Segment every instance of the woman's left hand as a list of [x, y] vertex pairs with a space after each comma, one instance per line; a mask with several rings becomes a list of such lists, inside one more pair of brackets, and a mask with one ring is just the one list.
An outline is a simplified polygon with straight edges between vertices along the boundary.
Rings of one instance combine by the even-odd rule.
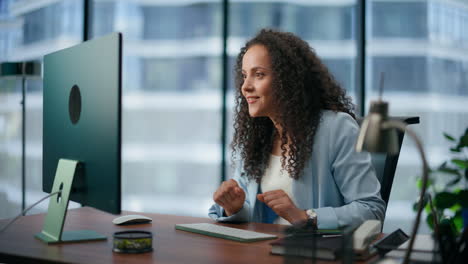
[[257, 199], [264, 203], [268, 206], [279, 216], [287, 220], [292, 224], [298, 224], [307, 221], [307, 215], [305, 211], [296, 207], [290, 198], [283, 190], [279, 189], [280, 190], [275, 190], [266, 192], [257, 195]]

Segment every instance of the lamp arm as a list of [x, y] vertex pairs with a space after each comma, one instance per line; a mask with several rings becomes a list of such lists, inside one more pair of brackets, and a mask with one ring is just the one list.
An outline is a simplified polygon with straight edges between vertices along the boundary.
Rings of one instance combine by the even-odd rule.
[[429, 167], [427, 161], [423, 147], [422, 143], [416, 133], [411, 129], [407, 127], [406, 123], [396, 120], [388, 120], [383, 123], [382, 126], [383, 129], [390, 129], [394, 128], [407, 133], [415, 142], [418, 150], [421, 156], [422, 161], [423, 165], [422, 184], [418, 205], [418, 209], [415, 221], [413, 225], [413, 229], [403, 263], [404, 264], [408, 264], [409, 262], [411, 253], [414, 243], [419, 226], [421, 214], [423, 209], [423, 202], [427, 187]]

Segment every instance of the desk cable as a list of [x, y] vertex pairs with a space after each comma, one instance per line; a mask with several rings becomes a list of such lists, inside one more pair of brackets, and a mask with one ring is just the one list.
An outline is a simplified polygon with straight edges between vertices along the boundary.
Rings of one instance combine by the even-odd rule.
[[61, 191], [57, 191], [57, 192], [50, 193], [50, 194], [44, 197], [29, 207], [27, 208], [22, 212], [14, 218], [4, 226], [0, 229], [0, 234], [5, 230], [13, 223], [23, 215], [38, 204], [42, 202], [44, 200], [54, 195], [61, 193]]

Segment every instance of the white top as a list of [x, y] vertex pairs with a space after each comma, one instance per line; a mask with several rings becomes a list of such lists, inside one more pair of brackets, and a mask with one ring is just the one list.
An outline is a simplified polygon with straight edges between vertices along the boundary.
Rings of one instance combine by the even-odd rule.
[[[281, 189], [288, 195], [295, 204], [295, 200], [292, 191], [292, 185], [293, 179], [290, 177], [288, 172], [281, 167], [281, 156], [270, 155], [269, 165], [266, 169], [261, 181], [261, 188], [262, 192], [271, 191]], [[281, 217], [279, 217], [272, 223], [277, 224], [282, 224], [291, 225], [288, 221]]]

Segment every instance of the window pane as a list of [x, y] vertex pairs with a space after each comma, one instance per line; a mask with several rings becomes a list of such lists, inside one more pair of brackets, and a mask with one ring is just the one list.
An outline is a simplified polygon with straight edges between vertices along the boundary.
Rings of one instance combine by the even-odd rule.
[[[44, 55], [80, 43], [82, 39], [83, 21], [83, 0], [46, 1], [22, 0], [8, 1], [0, 1], [0, 53], [0, 62], [9, 61], [22, 62], [20, 61], [36, 60], [41, 61]], [[42, 191], [42, 78], [27, 78], [26, 85], [26, 110], [25, 114], [26, 136], [26, 207], [35, 202], [46, 195]], [[16, 99], [7, 96], [9, 104], [2, 104], [0, 127], [3, 121], [4, 137], [0, 138], [0, 155], [4, 155], [0, 159], [0, 181], [4, 176], [8, 175], [6, 183], [1, 185], [6, 187], [21, 184], [21, 108], [19, 104], [21, 100], [21, 81], [19, 77], [15, 82], [16, 89], [14, 95]], [[47, 203], [41, 203], [29, 213], [42, 212], [47, 209]], [[21, 189], [15, 189], [15, 202], [21, 209]], [[3, 205], [1, 196], [5, 195], [0, 191], [0, 204]], [[10, 197], [12, 191], [8, 191], [6, 196]], [[8, 170], [7, 174], [3, 173], [3, 169]], [[6, 217], [13, 217], [10, 212]], [[72, 203], [72, 207], [78, 206]], [[16, 136], [12, 137], [13, 132]]]
[[123, 193], [122, 198], [124, 210], [190, 215], [206, 217], [208, 209], [212, 201], [212, 194], [218, 185], [220, 177], [221, 89], [221, 1], [102, 1], [94, 0], [93, 26], [93, 36], [99, 36], [114, 31], [123, 31], [124, 44], [123, 59], [123, 150], [122, 179]]
[[[314, 1], [259, 1], [248, 2], [240, 0], [232, 0], [230, 4], [230, 25], [228, 43], [228, 53], [230, 57], [229, 74], [230, 74], [228, 104], [229, 115], [228, 120], [228, 144], [232, 139], [232, 112], [234, 105], [233, 92], [234, 86], [233, 71], [236, 57], [241, 47], [261, 29], [266, 27], [294, 33], [308, 42], [331, 71], [336, 79], [353, 99], [355, 103], [355, 62], [356, 58], [355, 23], [356, 1]], [[232, 170], [229, 165], [226, 170], [231, 174]], [[227, 157], [230, 157], [230, 149], [227, 149]]]
[[375, 1], [371, 3], [372, 23], [368, 24], [372, 27], [372, 33], [373, 37], [378, 37], [389, 38], [393, 37], [398, 38], [400, 37], [405, 38], [425, 38], [427, 35], [427, 6], [426, 1]]
[[9, 10], [10, 20], [20, 24], [12, 34], [15, 42], [9, 51], [6, 61], [41, 60], [44, 55], [64, 48], [69, 47], [82, 41], [83, 7], [83, 0], [47, 1], [36, 2], [31, 0], [18, 0], [16, 1], [10, 1]]
[[[468, 98], [468, 40], [465, 32], [468, 27], [468, 3], [464, 1], [381, 1], [373, 0], [368, 7], [368, 19], [369, 23], [367, 35], [368, 40], [367, 77], [366, 85], [367, 103], [377, 97], [379, 78], [381, 72], [385, 73], [385, 80], [383, 98], [390, 103], [390, 116], [420, 116], [420, 124], [410, 126], [422, 139], [430, 165], [433, 168], [450, 158], [449, 145], [441, 133], [446, 132], [458, 138], [468, 126], [468, 109], [466, 105]], [[388, 207], [384, 233], [399, 228], [410, 232], [414, 216], [412, 205], [416, 198], [419, 190], [416, 186], [416, 179], [421, 173], [421, 162], [413, 141], [406, 136], [403, 143]], [[425, 220], [420, 227], [420, 232], [429, 232]]]
[[21, 97], [21, 78], [11, 77], [0, 77], [0, 206], [0, 218], [11, 218], [21, 212], [22, 200], [21, 152], [22, 148], [21, 143], [22, 132]]

